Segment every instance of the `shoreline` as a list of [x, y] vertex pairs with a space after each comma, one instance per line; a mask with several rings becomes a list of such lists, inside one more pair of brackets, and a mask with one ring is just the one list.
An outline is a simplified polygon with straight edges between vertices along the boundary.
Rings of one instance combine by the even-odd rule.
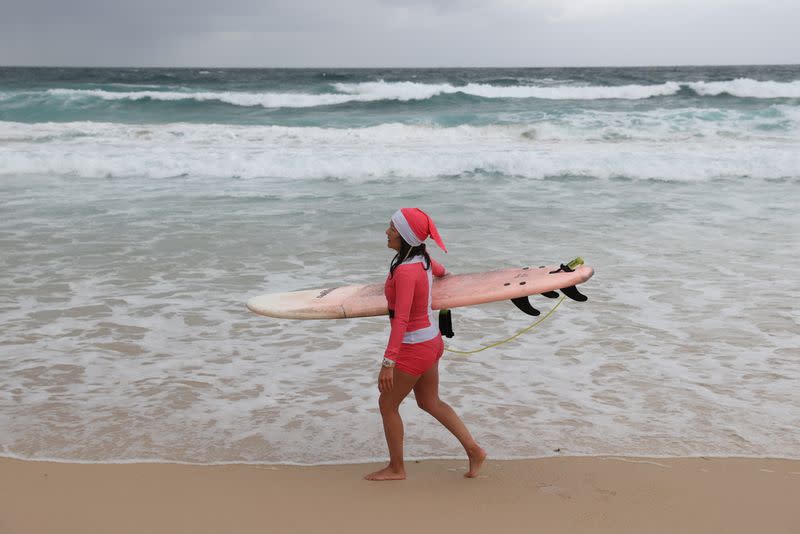
[[[120, 460], [90, 460], [49, 458], [31, 458], [20, 455], [0, 453], [0, 465], [7, 460], [28, 463], [60, 464], [91, 466], [162, 465], [197, 467], [212, 467], [241, 466], [257, 468], [317, 468], [360, 465], [369, 466], [387, 462], [389, 458], [375, 459], [358, 459], [343, 461], [332, 461], [317, 463], [302, 463], [236, 460], [213, 462], [198, 462], [163, 459], [140, 458]], [[793, 456], [716, 454], [676, 455], [604, 454], [574, 454], [565, 453], [543, 456], [518, 457], [492, 456], [488, 458], [493, 462], [523, 462], [546, 461], [561, 459], [575, 459], [616, 460], [637, 463], [643, 463], [676, 460], [758, 460], [796, 462], [800, 465], [800, 457]], [[405, 457], [406, 465], [430, 462], [466, 462], [466, 454], [435, 457]]]
[[245, 464], [206, 465], [162, 463], [86, 464], [0, 458], [0, 531], [4, 534], [140, 533], [297, 532], [407, 532], [409, 528], [467, 532], [592, 532], [635, 533], [700, 532], [795, 534], [800, 531], [800, 460], [769, 458], [663, 458], [603, 456], [568, 456], [523, 460], [488, 460], [477, 479], [464, 479], [466, 460], [409, 460], [406, 464], [408, 480], [397, 482], [368, 482], [361, 477], [383, 463], [304, 466]]

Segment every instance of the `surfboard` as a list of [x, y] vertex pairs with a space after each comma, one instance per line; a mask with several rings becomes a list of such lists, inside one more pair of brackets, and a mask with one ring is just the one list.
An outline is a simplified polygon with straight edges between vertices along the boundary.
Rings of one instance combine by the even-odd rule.
[[[542, 294], [549, 297], [557, 297], [556, 289], [576, 300], [587, 300], [574, 286], [588, 281], [594, 274], [593, 267], [579, 264], [574, 270], [567, 266], [560, 266], [526, 267], [468, 274], [451, 274], [441, 278], [434, 278], [432, 292], [432, 308], [436, 310], [476, 305], [503, 300], [511, 300], [522, 310], [531, 315], [539, 315], [526, 298], [532, 295]], [[299, 319], [336, 319], [388, 315], [388, 307], [384, 292], [384, 283], [341, 286], [262, 295], [248, 299], [247, 308], [258, 314], [276, 318]]]

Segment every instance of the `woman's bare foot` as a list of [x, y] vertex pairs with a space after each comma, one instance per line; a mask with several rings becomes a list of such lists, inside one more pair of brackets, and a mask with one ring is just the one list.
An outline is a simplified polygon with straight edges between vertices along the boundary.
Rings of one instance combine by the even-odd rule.
[[464, 476], [468, 478], [476, 478], [480, 469], [487, 456], [487, 454], [485, 450], [479, 447], [476, 448], [468, 453], [469, 461], [469, 471]]
[[403, 480], [407, 477], [406, 476], [404, 469], [397, 470], [388, 466], [385, 468], [365, 475], [364, 479], [374, 481]]

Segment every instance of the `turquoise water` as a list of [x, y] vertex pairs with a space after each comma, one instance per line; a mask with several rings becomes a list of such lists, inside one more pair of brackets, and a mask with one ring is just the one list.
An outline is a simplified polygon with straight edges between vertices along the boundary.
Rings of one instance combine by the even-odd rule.
[[[286, 70], [90, 69], [0, 69], [0, 343], [0, 453], [11, 456], [90, 461], [171, 460], [207, 463], [233, 461], [311, 463], [369, 460], [385, 456], [374, 378], [387, 333], [386, 318], [298, 323], [253, 316], [243, 307], [246, 298], [261, 293], [381, 280], [390, 259], [383, 230], [396, 207], [416, 205], [433, 214], [451, 253], [436, 255], [454, 272], [557, 263], [582, 255], [598, 272], [585, 288], [589, 303], [565, 303], [551, 319], [523, 338], [473, 357], [447, 356], [442, 365], [442, 396], [455, 406], [493, 457], [535, 457], [553, 454], [726, 455], [800, 457], [800, 409], [794, 385], [800, 378], [800, 318], [796, 306], [800, 225], [800, 66], [613, 69]], [[530, 323], [509, 302], [456, 310], [454, 348], [469, 349], [507, 337]], [[411, 401], [405, 409], [408, 454], [414, 457], [457, 457], [458, 445]]]

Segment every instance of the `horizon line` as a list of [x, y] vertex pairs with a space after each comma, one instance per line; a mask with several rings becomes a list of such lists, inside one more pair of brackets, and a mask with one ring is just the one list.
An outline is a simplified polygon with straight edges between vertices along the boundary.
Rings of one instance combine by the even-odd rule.
[[53, 69], [57, 68], [74, 69], [180, 69], [191, 70], [206, 69], [229, 70], [369, 70], [379, 69], [406, 70], [487, 69], [577, 69], [640, 68], [680, 68], [693, 67], [697, 68], [708, 67], [800, 67], [800, 63], [757, 63], [741, 64], [733, 63], [705, 64], [701, 63], [695, 64], [688, 63], [680, 64], [626, 65], [573, 65], [551, 66], [411, 66], [269, 66], [160, 66], [134, 65], [23, 65], [25, 64], [0, 65], [0, 68], [44, 68]]

